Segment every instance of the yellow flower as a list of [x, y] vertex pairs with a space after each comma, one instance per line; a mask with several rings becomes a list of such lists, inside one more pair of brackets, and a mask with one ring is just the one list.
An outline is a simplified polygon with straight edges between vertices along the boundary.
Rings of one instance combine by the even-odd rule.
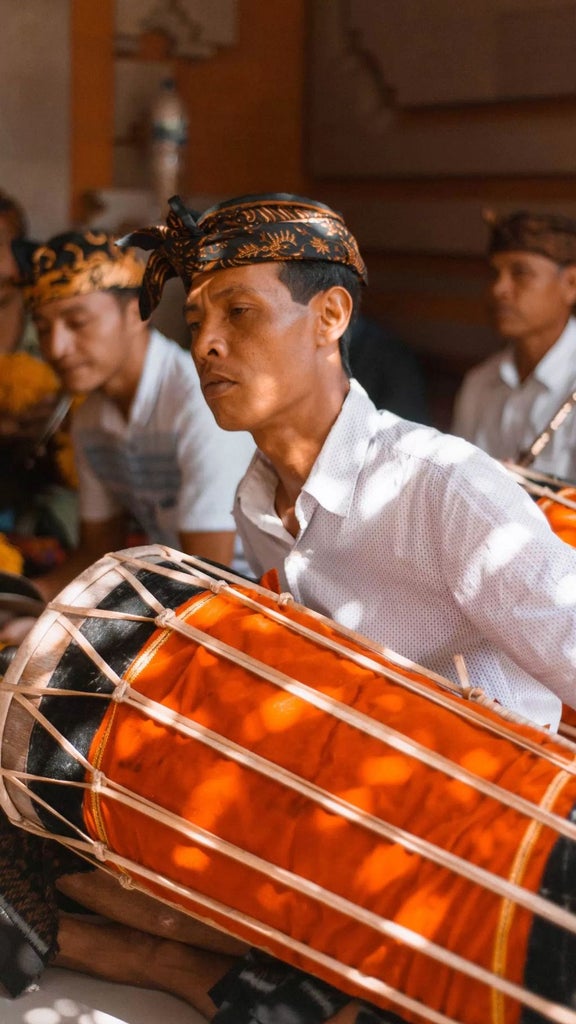
[[23, 557], [18, 549], [8, 541], [4, 534], [0, 532], [0, 571], [21, 574], [23, 569], [24, 561]]
[[17, 415], [47, 396], [58, 393], [61, 389], [61, 385], [55, 373], [48, 364], [26, 352], [0, 353], [0, 408], [5, 412]]

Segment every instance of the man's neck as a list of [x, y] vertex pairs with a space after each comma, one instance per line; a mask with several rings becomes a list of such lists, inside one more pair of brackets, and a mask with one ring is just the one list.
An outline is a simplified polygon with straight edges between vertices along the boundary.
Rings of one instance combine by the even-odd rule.
[[143, 330], [132, 341], [128, 355], [122, 367], [102, 388], [107, 397], [118, 407], [125, 419], [129, 419], [131, 407], [136, 394], [143, 371], [150, 338], [150, 332], [148, 327], [143, 325]]
[[526, 380], [551, 348], [557, 343], [566, 326], [566, 323], [559, 331], [557, 327], [549, 331], [535, 335], [512, 340], [514, 362], [517, 370], [520, 381]]
[[280, 429], [272, 433], [266, 432], [264, 437], [254, 434], [257, 445], [270, 461], [274, 467], [278, 476], [278, 482], [275, 499], [275, 508], [284, 525], [292, 535], [296, 535], [299, 529], [295, 513], [295, 504], [332, 427], [340, 412], [350, 385], [346, 379], [345, 387], [340, 392], [336, 391], [323, 403], [319, 401], [315, 403], [316, 416], [302, 416], [299, 422], [305, 425], [282, 425]]

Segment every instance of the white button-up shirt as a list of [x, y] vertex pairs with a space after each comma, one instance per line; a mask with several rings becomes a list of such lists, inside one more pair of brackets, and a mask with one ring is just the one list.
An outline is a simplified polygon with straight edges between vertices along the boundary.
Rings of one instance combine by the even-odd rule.
[[[507, 348], [474, 368], [466, 375], [455, 402], [452, 430], [483, 449], [495, 458], [516, 461], [546, 427], [563, 402], [576, 388], [576, 320], [571, 317], [561, 336], [524, 381], [520, 382], [511, 350]], [[575, 407], [532, 465], [540, 471], [556, 475], [576, 483], [576, 409]]]
[[453, 655], [462, 654], [471, 682], [504, 705], [541, 724], [557, 728], [562, 701], [576, 706], [576, 551], [554, 536], [540, 510], [499, 464], [465, 441], [377, 410], [355, 381], [297, 500], [295, 510], [300, 529], [295, 539], [286, 531], [274, 509], [277, 475], [268, 460], [258, 451], [236, 493], [235, 517], [246, 555], [257, 576], [276, 567], [282, 585], [299, 602], [449, 678], [458, 679]]
[[232, 508], [236, 487], [254, 452], [254, 442], [249, 434], [227, 432], [218, 427], [202, 395], [197, 373], [189, 353], [152, 329], [143, 369], [128, 418], [124, 418], [117, 405], [101, 391], [92, 392], [75, 413], [72, 429], [79, 482], [80, 517], [88, 521], [104, 521], [129, 510], [151, 541], [178, 547], [181, 532], [234, 530]]

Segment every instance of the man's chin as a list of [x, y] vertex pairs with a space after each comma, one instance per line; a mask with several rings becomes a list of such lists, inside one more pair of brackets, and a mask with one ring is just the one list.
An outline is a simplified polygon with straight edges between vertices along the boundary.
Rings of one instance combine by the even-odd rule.
[[64, 390], [70, 395], [77, 397], [84, 397], [101, 387], [101, 382], [97, 381], [95, 382], [80, 375], [73, 375], [61, 378]]
[[249, 431], [248, 427], [239, 417], [220, 415], [213, 414], [217, 424], [222, 430], [231, 432], [236, 431]]
[[506, 341], [513, 342], [521, 339], [524, 333], [522, 327], [515, 319], [514, 318], [494, 318], [492, 322], [492, 328], [500, 337]]

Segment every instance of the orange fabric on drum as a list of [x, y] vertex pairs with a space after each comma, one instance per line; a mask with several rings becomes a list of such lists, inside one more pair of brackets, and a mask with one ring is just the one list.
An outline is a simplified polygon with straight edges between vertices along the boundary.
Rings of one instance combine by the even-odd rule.
[[[572, 509], [550, 498], [540, 498], [537, 503], [544, 513], [554, 532], [564, 541], [572, 546], [576, 546], [576, 509]], [[576, 729], [576, 710], [567, 705], [563, 705], [561, 720], [564, 724]], [[571, 501], [576, 502], [576, 488], [567, 487], [559, 490], [559, 495]]]
[[[572, 509], [550, 498], [540, 498], [537, 503], [544, 513], [555, 533], [568, 544], [576, 547], [576, 509]], [[558, 495], [576, 503], [576, 488], [567, 487], [559, 490]]]
[[[335, 806], [327, 809], [275, 779], [272, 768], [260, 772], [152, 720], [149, 714], [122, 704], [112, 704], [93, 742], [90, 756], [109, 779], [238, 848], [238, 860], [184, 835], [182, 831], [97, 793], [86, 795], [86, 828], [119, 854], [184, 887], [189, 894], [176, 899], [158, 881], [146, 887], [288, 961], [384, 1007], [398, 1007], [302, 953], [293, 952], [280, 937], [263, 941], [256, 928], [235, 923], [225, 912], [206, 914], [194, 894], [206, 896], [343, 963], [394, 986], [423, 1004], [473, 1024], [519, 1020], [518, 1005], [496, 997], [483, 985], [390, 938], [333, 905], [325, 905], [276, 877], [272, 866], [258, 870], [247, 861], [251, 854], [401, 925], [490, 970], [521, 984], [532, 915], [460, 876], [344, 818]], [[125, 676], [132, 687], [165, 708], [218, 733], [251, 754], [260, 756], [389, 823], [536, 892], [556, 835], [516, 811], [346, 723], [242, 667], [169, 630], [157, 630]], [[528, 752], [460, 715], [461, 698], [449, 695], [445, 708], [338, 653], [329, 651], [224, 594], [197, 597], [186, 605], [186, 622], [270, 667], [386, 725], [500, 786], [566, 816], [576, 801], [576, 781], [535, 753]], [[286, 609], [287, 617], [304, 623], [319, 636], [331, 635], [330, 629], [300, 611]], [[554, 749], [555, 739], [522, 725], [511, 729]], [[418, 679], [432, 695], [436, 685], [415, 673], [395, 668], [397, 674]], [[409, 1021], [423, 1018], [401, 1011]]]

